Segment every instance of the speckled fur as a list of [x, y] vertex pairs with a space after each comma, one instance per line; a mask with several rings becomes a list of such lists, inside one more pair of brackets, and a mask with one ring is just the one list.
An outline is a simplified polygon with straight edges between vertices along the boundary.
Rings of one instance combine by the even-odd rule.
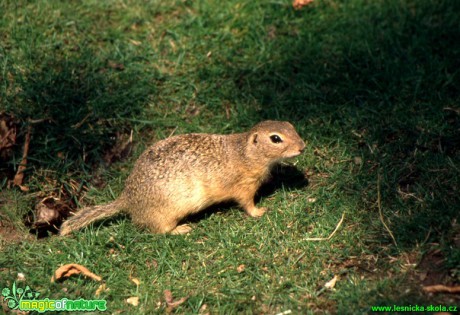
[[[168, 138], [158, 142], [146, 150], [139, 158], [126, 182], [124, 190], [118, 199], [111, 203], [104, 205], [84, 208], [62, 225], [60, 235], [66, 235], [96, 220], [113, 215], [121, 211], [127, 212], [135, 224], [146, 227], [153, 233], [186, 233], [191, 229], [187, 226], [176, 226], [182, 219], [211, 205], [222, 201], [235, 200], [250, 216], [259, 217], [265, 212], [266, 208], [257, 208], [254, 204], [254, 195], [262, 183], [268, 176], [273, 165], [283, 159], [299, 155], [306, 146], [290, 123], [275, 121], [263, 121], [245, 133], [226, 135], [202, 134], [184, 134]], [[283, 140], [279, 143], [275, 143], [269, 138], [276, 134]]]

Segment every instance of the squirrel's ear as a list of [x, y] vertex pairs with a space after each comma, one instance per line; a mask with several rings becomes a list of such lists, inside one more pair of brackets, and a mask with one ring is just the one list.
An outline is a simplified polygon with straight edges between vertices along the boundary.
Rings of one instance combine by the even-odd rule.
[[251, 136], [251, 143], [253, 144], [257, 144], [258, 140], [258, 135], [259, 134], [255, 133]]

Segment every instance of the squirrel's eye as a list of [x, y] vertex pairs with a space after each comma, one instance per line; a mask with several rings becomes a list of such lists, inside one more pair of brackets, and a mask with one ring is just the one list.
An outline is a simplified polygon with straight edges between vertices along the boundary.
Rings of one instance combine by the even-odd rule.
[[273, 143], [280, 143], [284, 141], [277, 135], [271, 135], [270, 138]]

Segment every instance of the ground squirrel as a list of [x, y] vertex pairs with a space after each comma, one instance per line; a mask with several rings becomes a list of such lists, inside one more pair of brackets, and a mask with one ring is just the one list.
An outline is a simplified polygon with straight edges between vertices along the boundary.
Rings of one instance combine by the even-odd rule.
[[205, 134], [192, 133], [174, 136], [160, 141], [150, 147], [140, 156], [126, 181], [124, 190], [118, 199], [108, 204], [84, 208], [62, 224], [60, 235], [66, 235], [77, 229], [81, 228], [96, 220], [114, 215], [119, 212], [124, 211], [130, 215], [134, 223], [147, 228], [154, 233], [164, 233], [181, 234], [189, 232], [191, 228], [187, 225], [177, 225], [180, 221], [189, 215], [196, 213], [213, 204], [231, 200], [236, 201], [251, 217], [261, 217], [267, 209], [255, 207], [254, 197], [259, 187], [269, 174], [273, 165], [284, 159], [298, 156], [305, 149], [305, 144], [290, 123], [278, 121], [262, 121], [245, 133], [225, 135]]

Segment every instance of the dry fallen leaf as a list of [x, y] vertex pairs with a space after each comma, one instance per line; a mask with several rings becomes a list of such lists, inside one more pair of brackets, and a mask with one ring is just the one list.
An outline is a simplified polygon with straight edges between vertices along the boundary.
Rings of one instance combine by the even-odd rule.
[[292, 6], [293, 4], [294, 9], [298, 10], [304, 7], [305, 6], [306, 6], [313, 2], [313, 0], [294, 0]]
[[82, 274], [85, 276], [97, 281], [101, 281], [102, 279], [101, 277], [91, 272], [85, 267], [78, 264], [67, 264], [60, 267], [56, 270], [51, 278], [51, 282], [54, 283], [52, 282], [58, 281], [76, 274]]
[[335, 276], [323, 286], [328, 289], [332, 289], [334, 288], [336, 283], [339, 278], [337, 275], [333, 275]]
[[106, 284], [104, 283], [100, 285], [96, 291], [95, 294], [96, 297], [100, 296], [101, 293], [107, 291], [108, 291], [110, 290], [106, 288]]
[[136, 278], [131, 278], [130, 276], [130, 280], [135, 284], [137, 285], [135, 286], [139, 286], [140, 284], [140, 280], [139, 280]]
[[11, 152], [11, 148], [16, 144], [17, 129], [16, 124], [17, 122], [13, 116], [4, 112], [0, 112], [0, 159], [7, 159]]
[[113, 62], [115, 61], [108, 61], [108, 67], [115, 70], [123, 71], [125, 68], [124, 64]]
[[173, 299], [172, 292], [169, 290], [164, 290], [164, 297], [168, 307], [167, 306], [167, 311], [170, 312], [175, 308], [182, 304], [183, 303], [189, 298], [187, 297], [182, 297], [181, 299], [174, 301]]
[[26, 279], [24, 274], [22, 273], [18, 273], [17, 275], [17, 279], [15, 280], [20, 281], [25, 281]]
[[136, 296], [132, 297], [131, 297], [126, 300], [127, 303], [132, 305], [134, 306], [138, 306], [139, 304], [139, 297], [134, 297]]
[[237, 271], [238, 273], [242, 273], [245, 269], [245, 265], [243, 264], [242, 264], [237, 267]]
[[150, 269], [152, 268], [152, 267], [156, 269], [158, 266], [158, 262], [156, 260], [152, 259], [153, 260], [146, 260], [145, 264], [149, 270]]
[[199, 314], [204, 315], [208, 315], [211, 313], [207, 312], [207, 308], [208, 308], [207, 304], [203, 304], [200, 308], [199, 310]]
[[58, 198], [53, 197], [49, 196], [42, 199], [35, 207], [36, 211], [35, 220], [34, 224], [37, 228], [37, 226], [50, 225], [66, 216], [71, 212], [71, 208], [64, 202]]
[[139, 46], [143, 43], [141, 42], [136, 40], [130, 39], [129, 41], [135, 46]]

